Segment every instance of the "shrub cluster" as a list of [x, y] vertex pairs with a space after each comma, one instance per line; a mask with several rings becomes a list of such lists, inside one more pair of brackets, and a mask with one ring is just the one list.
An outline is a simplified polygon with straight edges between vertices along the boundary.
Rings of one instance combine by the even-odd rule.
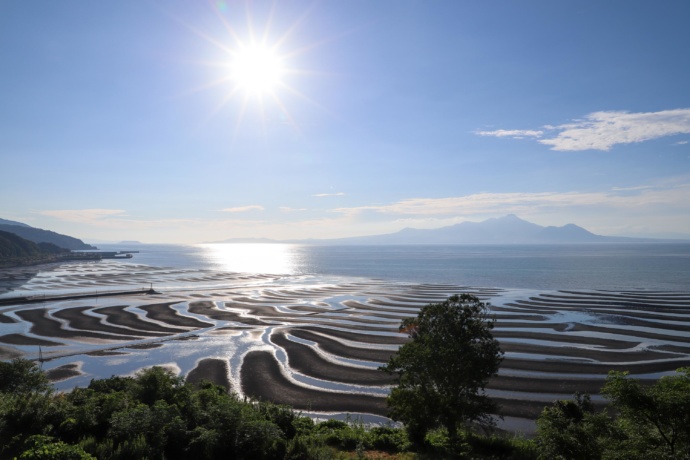
[[[200, 385], [191, 385], [160, 366], [145, 369], [133, 377], [113, 377], [92, 381], [87, 388], [78, 388], [66, 393], [54, 393], [44, 373], [31, 361], [17, 359], [10, 362], [0, 362], [0, 459], [62, 460], [189, 459], [197, 460], [223, 458], [246, 459], [288, 459], [293, 460], [355, 458], [457, 458], [456, 452], [448, 452], [448, 435], [442, 430], [431, 430], [424, 446], [412, 446], [404, 428], [389, 426], [367, 426], [358, 419], [343, 421], [329, 420], [318, 423], [285, 406], [242, 399], [220, 387], [207, 382]], [[480, 437], [466, 441], [476, 445]], [[510, 447], [502, 446], [504, 452], [510, 451]]]

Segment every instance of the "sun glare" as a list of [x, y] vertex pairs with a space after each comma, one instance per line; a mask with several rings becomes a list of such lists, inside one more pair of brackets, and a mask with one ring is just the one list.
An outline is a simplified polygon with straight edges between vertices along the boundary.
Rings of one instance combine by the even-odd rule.
[[249, 93], [255, 94], [272, 93], [281, 82], [284, 70], [282, 59], [269, 48], [256, 45], [243, 47], [235, 55], [231, 65], [232, 71], [232, 78], [238, 87]]
[[313, 105], [319, 106], [303, 94], [295, 87], [295, 80], [311, 72], [296, 66], [296, 58], [314, 46], [309, 44], [296, 49], [290, 39], [306, 15], [306, 12], [292, 23], [281, 36], [271, 29], [273, 11], [270, 13], [263, 31], [258, 31], [253, 22], [251, 9], [247, 10], [247, 24], [232, 24], [230, 20], [242, 22], [240, 14], [230, 14], [231, 9], [237, 13], [238, 5], [231, 5], [227, 2], [217, 2], [214, 11], [228, 33], [228, 37], [216, 37], [181, 21], [189, 29], [210, 44], [222, 51], [216, 55], [220, 58], [203, 62], [212, 69], [212, 80], [192, 90], [192, 92], [218, 87], [225, 90], [223, 97], [217, 98], [215, 106], [201, 123], [205, 124], [230, 105], [237, 113], [233, 136], [241, 132], [239, 128], [247, 114], [253, 121], [258, 116], [264, 130], [272, 124], [289, 125], [299, 133], [299, 127], [288, 108], [288, 104], [298, 99]]

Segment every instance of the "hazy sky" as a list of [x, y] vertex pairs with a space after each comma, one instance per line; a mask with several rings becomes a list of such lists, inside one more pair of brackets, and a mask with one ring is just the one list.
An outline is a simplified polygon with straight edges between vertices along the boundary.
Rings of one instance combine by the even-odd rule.
[[339, 1], [211, 2], [182, 0], [60, 1], [0, 1], [0, 216], [93, 241], [204, 242], [236, 237], [321, 238], [387, 233], [406, 227], [430, 228], [512, 214], [542, 225], [578, 224], [598, 234], [642, 236], [690, 235], [690, 1], [551, 1]]

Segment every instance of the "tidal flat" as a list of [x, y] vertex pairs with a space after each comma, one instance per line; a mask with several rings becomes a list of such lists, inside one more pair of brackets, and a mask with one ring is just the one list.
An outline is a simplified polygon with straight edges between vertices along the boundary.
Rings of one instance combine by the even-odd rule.
[[[506, 355], [497, 377], [491, 380], [487, 391], [499, 404], [504, 428], [529, 432], [545, 404], [587, 391], [600, 403], [599, 391], [609, 370], [629, 371], [633, 377], [651, 381], [690, 364], [690, 292], [647, 290], [624, 291], [503, 289], [449, 284], [420, 284], [353, 277], [296, 275], [262, 275], [198, 269], [164, 268], [112, 261], [47, 266], [31, 274], [15, 273], [10, 290], [0, 296], [0, 359], [42, 359], [42, 366], [59, 391], [88, 385], [91, 379], [133, 374], [146, 367], [160, 365], [191, 381], [210, 380], [244, 396], [288, 404], [299, 410], [320, 417], [352, 415], [367, 421], [386, 421], [385, 398], [393, 379], [377, 369], [409, 338], [397, 330], [402, 319], [413, 315], [427, 303], [443, 301], [452, 294], [469, 292], [488, 302], [496, 323], [494, 333]], [[21, 297], [30, 298], [30, 303], [12, 303]], [[141, 288], [141, 294], [116, 294]], [[73, 297], [96, 292], [98, 296], [79, 298]]]

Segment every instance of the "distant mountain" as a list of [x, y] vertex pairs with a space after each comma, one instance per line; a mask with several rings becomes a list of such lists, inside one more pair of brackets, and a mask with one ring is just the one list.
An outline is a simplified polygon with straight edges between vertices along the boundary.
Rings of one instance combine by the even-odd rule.
[[42, 242], [38, 244], [23, 238], [13, 233], [0, 231], [0, 261], [15, 260], [31, 258], [42, 258], [60, 254], [68, 253], [69, 250], [59, 247], [51, 243]]
[[0, 219], [0, 231], [12, 233], [35, 243], [50, 243], [61, 248], [73, 250], [80, 250], [97, 249], [96, 247], [86, 244], [82, 240], [69, 236], [57, 233], [52, 231], [35, 228], [18, 222], [9, 221], [4, 219]]
[[653, 239], [603, 236], [594, 234], [585, 229], [574, 224], [568, 224], [560, 227], [552, 226], [545, 227], [523, 220], [513, 214], [498, 218], [493, 218], [480, 222], [465, 222], [436, 229], [422, 229], [406, 228], [395, 233], [379, 235], [334, 239], [287, 240], [283, 241], [259, 238], [233, 239], [216, 242], [220, 243], [287, 243], [317, 245], [416, 245], [439, 244], [445, 245], [462, 244], [565, 244], [588, 243], [636, 243], [662, 241]]
[[33, 242], [20, 237], [13, 233], [2, 231], [0, 231], [0, 259], [19, 257], [30, 257], [39, 255], [41, 251], [37, 244]]
[[563, 226], [541, 226], [522, 219], [514, 215], [507, 215], [499, 218], [491, 218], [481, 222], [466, 222], [435, 229], [423, 229], [405, 228], [395, 233], [378, 235], [332, 239], [278, 240], [263, 238], [236, 238], [213, 242], [206, 244], [244, 244], [248, 243], [277, 244], [334, 245], [424, 245], [434, 244], [441, 245], [472, 244], [567, 244], [590, 243], [630, 243], [689, 242], [688, 238], [667, 239], [607, 236], [597, 235], [574, 224], [567, 224]]
[[499, 218], [493, 218], [480, 222], [463, 222], [455, 225], [434, 229], [419, 229], [407, 228], [395, 233], [382, 235], [326, 240], [314, 240], [313, 243], [322, 244], [347, 245], [351, 244], [364, 245], [397, 245], [420, 244], [559, 244], [610, 242], [635, 242], [652, 241], [646, 239], [602, 236], [594, 234], [581, 227], [573, 224], [569, 224], [559, 227], [552, 226], [544, 227], [524, 220], [514, 215], [509, 215]]
[[29, 225], [19, 222], [8, 220], [0, 218], [0, 225], [12, 225], [24, 227], [30, 227]]

